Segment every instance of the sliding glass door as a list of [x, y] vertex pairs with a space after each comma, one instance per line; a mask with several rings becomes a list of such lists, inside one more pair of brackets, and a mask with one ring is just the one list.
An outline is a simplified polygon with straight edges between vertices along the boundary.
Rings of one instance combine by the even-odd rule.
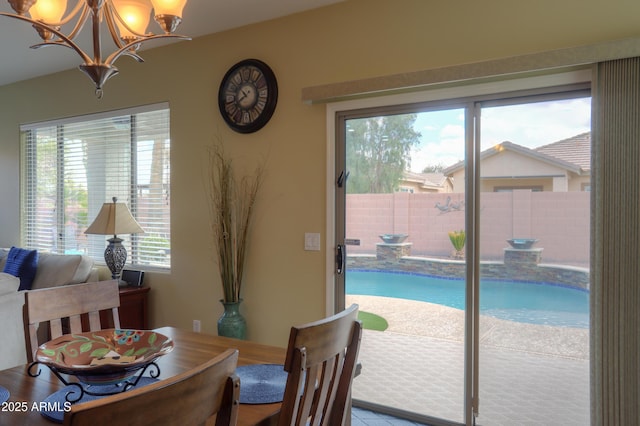
[[[464, 389], [465, 263], [463, 246], [456, 252], [450, 237], [451, 232], [465, 232], [465, 190], [453, 193], [453, 182], [442, 173], [445, 165], [462, 161], [465, 150], [465, 107], [456, 105], [379, 115], [375, 112], [366, 112], [345, 118], [345, 178], [343, 183], [345, 207], [345, 245], [340, 250], [346, 254], [345, 282], [346, 304], [359, 303], [366, 327], [378, 325], [379, 332], [370, 334], [364, 339], [361, 354], [363, 373], [355, 382], [354, 398], [371, 404], [390, 405], [407, 412], [462, 423]], [[432, 274], [433, 267], [454, 256], [447, 269], [437, 277]], [[415, 385], [411, 398], [404, 398], [408, 382]]]
[[[336, 124], [336, 309], [357, 302], [360, 306], [365, 329], [361, 352], [362, 373], [354, 382], [353, 403], [431, 424], [517, 424], [584, 424], [589, 414], [588, 360], [589, 192], [590, 92], [573, 90], [550, 95], [498, 96], [338, 112]], [[571, 410], [559, 408], [570, 404]]]
[[481, 154], [479, 161], [479, 250], [480, 266], [479, 313], [479, 424], [544, 424], [589, 425], [589, 330], [590, 150], [590, 98], [587, 92], [570, 93], [484, 102], [479, 105], [479, 129]]

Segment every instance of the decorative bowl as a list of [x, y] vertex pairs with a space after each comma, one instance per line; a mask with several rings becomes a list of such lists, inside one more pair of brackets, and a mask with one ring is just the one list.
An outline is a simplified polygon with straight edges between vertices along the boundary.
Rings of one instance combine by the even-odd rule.
[[379, 235], [379, 236], [385, 243], [390, 244], [399, 244], [403, 242], [408, 236], [407, 234], [381, 234], [383, 235]]
[[58, 372], [76, 376], [81, 382], [92, 385], [109, 385], [123, 381], [133, 376], [141, 369], [159, 357], [168, 353], [173, 349], [173, 341], [168, 337], [156, 332], [147, 330], [111, 329], [106, 329], [98, 331], [64, 335], [45, 343], [37, 349], [35, 360], [57, 370]]
[[515, 249], [529, 249], [538, 241], [537, 239], [529, 238], [522, 238], [518, 239], [510, 239], [506, 241]]

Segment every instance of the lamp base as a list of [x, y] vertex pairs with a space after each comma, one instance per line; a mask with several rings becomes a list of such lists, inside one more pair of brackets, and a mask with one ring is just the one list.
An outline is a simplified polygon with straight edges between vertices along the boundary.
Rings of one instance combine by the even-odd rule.
[[126, 263], [127, 255], [125, 247], [121, 244], [123, 240], [114, 235], [114, 238], [107, 239], [109, 243], [104, 253], [105, 261], [112, 274], [112, 279], [122, 281], [121, 278], [122, 271]]

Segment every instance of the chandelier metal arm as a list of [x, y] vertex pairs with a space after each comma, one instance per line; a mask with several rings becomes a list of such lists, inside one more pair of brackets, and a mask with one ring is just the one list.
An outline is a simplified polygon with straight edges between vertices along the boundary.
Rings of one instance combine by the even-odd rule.
[[2, 12], [0, 12], [0, 16], [5, 16], [27, 22], [37, 27], [51, 32], [60, 38], [60, 41], [52, 42], [45, 42], [36, 44], [30, 47], [33, 48], [37, 48], [54, 45], [60, 45], [68, 47], [76, 51], [85, 63], [93, 63], [93, 60], [81, 49], [74, 43], [72, 39], [67, 36], [59, 30], [42, 22], [34, 20], [25, 16], [18, 15]]
[[191, 37], [186, 36], [182, 35], [172, 34], [159, 34], [155, 35], [147, 35], [142, 38], [127, 44], [118, 50], [112, 53], [103, 64], [108, 65], [112, 65], [118, 58], [124, 54], [130, 56], [134, 58], [139, 62], [145, 62], [142, 58], [136, 54], [131, 52], [130, 49], [134, 46], [144, 43], [148, 41], [158, 39], [173, 38], [185, 40], [191, 40]]
[[[107, 23], [112, 40], [118, 48], [122, 48], [126, 43], [116, 36], [118, 35], [116, 23], [114, 21], [112, 14], [108, 12], [109, 13], [105, 13], [105, 19]], [[105, 8], [109, 8], [109, 11], [115, 11], [115, 8], [110, 8], [111, 2], [105, 4]], [[125, 25], [130, 32], [132, 30], [125, 24]]]
[[103, 12], [95, 5], [94, 5], [91, 11], [92, 27], [93, 48], [94, 58], [93, 63], [97, 64], [101, 64], [102, 52], [101, 45], [100, 24], [101, 16], [99, 15]]
[[[78, 0], [76, 6], [72, 12], [66, 18], [61, 21], [61, 24], [63, 25], [67, 23], [81, 10], [80, 15], [76, 24], [72, 30], [66, 38], [73, 40], [82, 29], [87, 20], [90, 10], [85, 1], [86, 0]], [[56, 26], [61, 26], [61, 25], [56, 24]]]

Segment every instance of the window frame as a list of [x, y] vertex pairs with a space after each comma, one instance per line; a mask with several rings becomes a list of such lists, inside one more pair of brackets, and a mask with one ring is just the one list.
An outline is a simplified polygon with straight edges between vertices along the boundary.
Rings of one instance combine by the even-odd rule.
[[[146, 236], [152, 238], [155, 234], [142, 234], [122, 235], [128, 254], [126, 268], [168, 271], [171, 267], [170, 189], [171, 185], [170, 160], [171, 135], [170, 128], [170, 109], [167, 102], [136, 107], [20, 125], [21, 187], [21, 242], [23, 246], [60, 254], [67, 254], [71, 243], [78, 243], [66, 235], [65, 225], [65, 204], [68, 200], [65, 196], [66, 179], [64, 168], [65, 160], [82, 154], [65, 154], [65, 146], [72, 144], [72, 140], [65, 140], [65, 126], [95, 122], [99, 132], [92, 134], [90, 126], [85, 134], [81, 133], [81, 144], [91, 145], [85, 138], [96, 136], [109, 137], [100, 133], [101, 120], [109, 120], [122, 117], [127, 117], [128, 136], [121, 141], [107, 142], [105, 146], [120, 145], [127, 154], [117, 154], [128, 164], [124, 166], [127, 172], [119, 184], [120, 198], [127, 191], [127, 201], [119, 198], [118, 202], [126, 202], [132, 214], [145, 229], [143, 214], [138, 207], [143, 188], [151, 188], [151, 182], [145, 184], [142, 168], [151, 167], [152, 159], [140, 166], [138, 160], [139, 151], [150, 145], [155, 146], [156, 139], [160, 139], [161, 155], [162, 178], [160, 195], [149, 196], [147, 200], [166, 199], [166, 203], [146, 206], [146, 214], [152, 218], [159, 214], [163, 216], [158, 225], [163, 232], [155, 232], [163, 236], [162, 247], [165, 257], [149, 255], [155, 247], [143, 249], [141, 243]], [[56, 159], [55, 200], [52, 229], [57, 231], [49, 246], [38, 241], [34, 235], [38, 232], [33, 207], [38, 201], [36, 177], [39, 172], [35, 150], [38, 145], [37, 132], [55, 128], [56, 149], [53, 155]], [[106, 165], [97, 182], [85, 182], [87, 194], [97, 194], [86, 210], [88, 225], [92, 222], [103, 203], [111, 201], [111, 196], [103, 199], [112, 190]], [[88, 235], [87, 244], [78, 252], [90, 256], [96, 263], [104, 264], [103, 252], [107, 245], [106, 240], [112, 236]], [[149, 132], [139, 131], [138, 118], [143, 113], [158, 113], [163, 127], [158, 138]], [[95, 154], [88, 163], [97, 159], [108, 163], [107, 155]], [[85, 180], [90, 180], [86, 173]]]

